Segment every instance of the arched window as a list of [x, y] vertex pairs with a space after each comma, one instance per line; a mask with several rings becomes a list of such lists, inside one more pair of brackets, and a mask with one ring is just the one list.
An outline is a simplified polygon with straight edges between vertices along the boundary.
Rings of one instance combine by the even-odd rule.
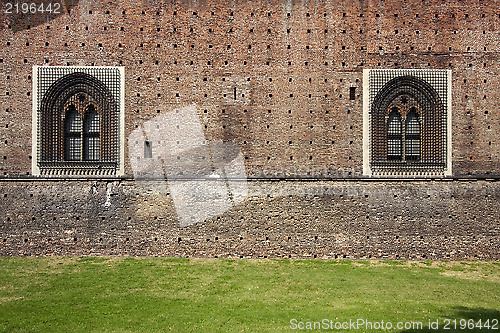
[[421, 129], [419, 117], [417, 113], [415, 108], [412, 108], [408, 114], [406, 118], [405, 125], [405, 159], [409, 161], [416, 161], [420, 160], [421, 153], [420, 150], [421, 142], [420, 137]]
[[100, 160], [100, 121], [98, 113], [93, 105], [89, 105], [89, 106], [85, 115], [84, 124], [84, 128], [83, 137], [84, 143], [83, 152], [84, 160]]
[[397, 108], [393, 108], [392, 112], [389, 115], [387, 125], [387, 160], [402, 160], [402, 125], [401, 116]]

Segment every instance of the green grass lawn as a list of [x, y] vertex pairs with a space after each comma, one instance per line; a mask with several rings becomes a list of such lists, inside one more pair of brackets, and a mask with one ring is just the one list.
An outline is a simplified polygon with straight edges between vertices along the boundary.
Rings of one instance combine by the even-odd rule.
[[[495, 320], [500, 320], [500, 262], [436, 262], [368, 261], [280, 260], [257, 260], [88, 257], [76, 258], [29, 258], [0, 258], [0, 332], [290, 332], [294, 331], [405, 332], [500, 332], [500, 322], [493, 331]], [[377, 330], [361, 325], [357, 329], [336, 330], [334, 324], [359, 320], [373, 324], [391, 322], [393, 330]], [[293, 330], [301, 321], [306, 328], [307, 322], [321, 322], [325, 319], [335, 329]], [[488, 319], [490, 328], [460, 330], [461, 319], [484, 325]], [[397, 322], [423, 322], [424, 330], [408, 328], [396, 329]], [[428, 322], [439, 320], [439, 330], [427, 330]], [[443, 329], [447, 319], [449, 330]]]

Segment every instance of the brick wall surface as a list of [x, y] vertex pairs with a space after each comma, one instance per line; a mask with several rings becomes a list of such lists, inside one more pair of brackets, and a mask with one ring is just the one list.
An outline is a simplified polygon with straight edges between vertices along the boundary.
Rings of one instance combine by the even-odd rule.
[[[497, 179], [500, 172], [499, 70], [500, 5], [494, 0], [432, 1], [352, 1], [221, 1], [63, 1], [65, 12], [48, 21], [42, 16], [0, 16], [0, 176], [7, 176], [0, 183], [0, 255], [104, 254], [257, 257], [299, 257], [499, 259], [499, 187], [497, 181], [291, 181], [250, 181], [248, 198], [224, 214], [188, 227], [180, 228], [170, 195], [141, 192], [130, 178], [119, 180], [30, 180], [31, 160], [32, 69], [34, 65], [125, 66], [125, 137], [144, 122], [172, 109], [196, 104], [207, 139], [229, 141], [241, 148], [249, 177], [359, 177], [362, 173], [362, 69], [372, 68], [452, 69], [453, 175], [458, 179], [470, 175]], [[128, 158], [124, 159], [126, 174], [132, 173]], [[352, 86], [356, 88], [354, 101], [349, 98]]]
[[[47, 22], [38, 15], [5, 18], [0, 33], [0, 172], [5, 175], [25, 175], [31, 172], [31, 133], [32, 65], [124, 66], [126, 73], [126, 136], [144, 121], [175, 108], [196, 104], [208, 139], [230, 141], [241, 147], [249, 176], [295, 175], [300, 176], [358, 176], [362, 174], [362, 68], [406, 68], [451, 69], [453, 73], [453, 175], [498, 175], [500, 171], [499, 112], [499, 46], [500, 7], [497, 1], [406, 1], [403, 7], [401, 1], [270, 1], [80, 1], [68, 3], [66, 12]], [[349, 100], [349, 89], [355, 87], [355, 100]], [[131, 174], [130, 164], [126, 159], [126, 173]], [[233, 88], [237, 88], [237, 99], [233, 95]]]

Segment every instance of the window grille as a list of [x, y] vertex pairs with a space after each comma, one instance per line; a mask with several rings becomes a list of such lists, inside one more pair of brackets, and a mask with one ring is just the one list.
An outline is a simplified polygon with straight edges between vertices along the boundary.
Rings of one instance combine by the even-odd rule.
[[388, 135], [387, 142], [387, 160], [402, 160], [402, 132], [401, 117], [399, 113], [397, 108], [394, 108], [392, 112], [389, 115], [388, 123], [387, 128]]
[[420, 160], [420, 124], [419, 120], [418, 115], [415, 111], [414, 107], [407, 116], [405, 124], [405, 159], [409, 161], [410, 160], [416, 161]]
[[65, 126], [65, 160], [70, 161], [76, 161], [80, 160], [81, 152], [81, 123], [82, 125], [81, 116], [73, 105], [71, 105], [66, 113]]
[[99, 115], [93, 105], [90, 105], [86, 113], [84, 131], [83, 135], [84, 139], [84, 148], [83, 152], [85, 160], [99, 160], [100, 158], [99, 150], [100, 142], [100, 124]]

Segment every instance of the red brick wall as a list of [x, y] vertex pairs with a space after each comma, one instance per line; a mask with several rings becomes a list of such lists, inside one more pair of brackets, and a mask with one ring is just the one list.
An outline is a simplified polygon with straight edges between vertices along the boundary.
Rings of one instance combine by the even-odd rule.
[[[286, 174], [304, 176], [359, 176], [362, 172], [362, 68], [408, 68], [451, 69], [453, 73], [453, 170], [454, 176], [500, 174], [500, 112], [499, 75], [500, 7], [497, 1], [406, 1], [403, 7], [401, 1], [198, 1], [194, 2], [124, 1], [80, 1], [70, 12], [45, 23], [35, 16], [16, 21], [2, 15], [3, 25], [17, 24], [0, 30], [0, 175], [27, 175], [31, 169], [32, 65], [126, 66], [126, 135], [142, 122], [171, 109], [196, 103], [208, 138], [229, 140], [240, 146], [244, 154], [248, 174], [255, 176]], [[222, 96], [235, 86], [246, 95], [236, 100]], [[349, 87], [356, 87], [356, 100], [349, 100]], [[132, 173], [126, 158], [126, 174]]]

